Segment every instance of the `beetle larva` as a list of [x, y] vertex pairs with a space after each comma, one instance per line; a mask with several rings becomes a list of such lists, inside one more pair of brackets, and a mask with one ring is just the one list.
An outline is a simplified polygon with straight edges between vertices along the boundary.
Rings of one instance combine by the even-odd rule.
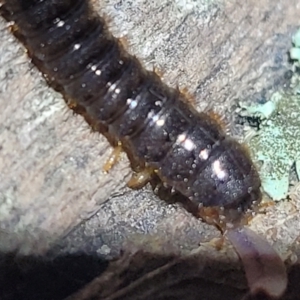
[[136, 58], [128, 54], [116, 38], [109, 33], [103, 19], [94, 12], [87, 0], [2, 0], [1, 14], [7, 19], [14, 22], [14, 33], [22, 41], [34, 63], [44, 74], [50, 84], [54, 84], [64, 95], [70, 107], [83, 116], [89, 124], [121, 144], [131, 160], [140, 170], [148, 170], [159, 177], [163, 184], [172, 188], [187, 199], [201, 212], [201, 216], [216, 223], [225, 233], [236, 249], [244, 264], [251, 294], [262, 291], [275, 298], [282, 296], [287, 284], [287, 277], [285, 267], [282, 260], [268, 242], [243, 226], [244, 214], [261, 200], [260, 181], [257, 171], [247, 153], [239, 143], [226, 135], [214, 118], [207, 114], [197, 112], [187, 101], [181, 92], [165, 85], [156, 73], [145, 70]]
[[184, 95], [177, 90], [166, 86], [155, 72], [145, 70], [137, 59], [127, 53], [117, 39], [109, 33], [104, 21], [92, 9], [88, 1], [76, 0], [11, 0], [4, 2], [3, 10], [6, 18], [15, 22], [15, 34], [24, 44], [35, 65], [43, 72], [49, 81], [60, 87], [65, 97], [72, 100], [75, 110], [80, 112], [93, 127], [106, 127], [107, 133], [120, 143], [123, 148], [141, 168], [149, 168], [159, 177], [164, 184], [173, 188], [199, 207], [220, 208], [231, 222], [237, 220], [255, 202], [260, 202], [260, 179], [254, 166], [246, 152], [240, 144], [226, 135], [216, 121], [207, 114], [198, 112], [185, 100]]

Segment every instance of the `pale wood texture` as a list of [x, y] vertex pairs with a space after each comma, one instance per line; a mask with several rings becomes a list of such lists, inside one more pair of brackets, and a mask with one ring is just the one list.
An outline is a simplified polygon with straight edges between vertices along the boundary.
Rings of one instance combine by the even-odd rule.
[[[189, 251], [197, 247], [199, 243], [220, 236], [216, 229], [197, 220], [178, 205], [169, 205], [157, 198], [148, 186], [140, 191], [131, 191], [125, 187], [130, 171], [126, 157], [107, 174], [102, 173], [102, 167], [111, 150], [106, 138], [91, 132], [80, 116], [75, 115], [65, 107], [62, 97], [47, 86], [41, 75], [30, 62], [22, 46], [10, 33], [5, 22], [1, 18], [0, 23], [0, 143], [0, 250], [15, 250], [27, 254], [41, 254], [57, 241], [62, 248], [62, 252], [91, 251], [109, 257], [117, 255], [125, 240], [136, 241], [139, 233], [168, 238], [168, 244], [173, 244], [176, 251]], [[242, 128], [234, 126], [234, 105], [236, 100], [256, 101], [268, 96], [275, 90], [281, 88], [288, 80], [288, 50], [291, 45], [291, 36], [299, 25], [300, 3], [292, 0], [232, 1], [136, 1], [93, 1], [96, 9], [110, 20], [110, 27], [118, 37], [126, 36], [129, 51], [139, 57], [148, 68], [157, 67], [164, 72], [165, 81], [174, 86], [186, 87], [195, 96], [197, 107], [202, 110], [207, 106], [222, 114], [234, 133], [240, 132]], [[299, 235], [298, 203], [283, 203], [270, 208], [267, 215], [258, 216], [253, 222], [253, 227], [267, 238], [284, 257], [289, 257]]]

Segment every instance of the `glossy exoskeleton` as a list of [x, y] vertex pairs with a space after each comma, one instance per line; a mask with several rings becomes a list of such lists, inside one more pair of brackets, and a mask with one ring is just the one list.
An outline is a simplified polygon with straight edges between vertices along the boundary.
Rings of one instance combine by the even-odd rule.
[[242, 212], [249, 208], [254, 201], [260, 201], [260, 180], [254, 165], [244, 149], [238, 142], [227, 136], [217, 122], [207, 114], [197, 112], [186, 100], [182, 93], [164, 84], [156, 73], [144, 69], [136, 58], [128, 54], [117, 39], [110, 34], [103, 19], [93, 11], [88, 1], [76, 0], [5, 0], [3, 6], [6, 18], [15, 22], [15, 34], [23, 42], [35, 64], [45, 75], [49, 81], [61, 87], [63, 94], [73, 101], [72, 105], [79, 107], [82, 114], [95, 128], [98, 124], [105, 128], [141, 166], [153, 170], [165, 184], [171, 187], [201, 207], [221, 207], [225, 210]]

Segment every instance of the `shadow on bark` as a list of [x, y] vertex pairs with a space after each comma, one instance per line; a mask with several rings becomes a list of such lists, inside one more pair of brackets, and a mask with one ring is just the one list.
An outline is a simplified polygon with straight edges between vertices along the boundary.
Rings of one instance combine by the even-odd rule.
[[[4, 300], [22, 300], [26, 299], [53, 300], [65, 299], [72, 300], [97, 299], [113, 300], [122, 299], [126, 300], [177, 299], [195, 300], [200, 299], [216, 300], [227, 299], [235, 300], [242, 299], [250, 299], [245, 288], [245, 280], [243, 272], [238, 266], [195, 255], [183, 256], [147, 253], [143, 251], [138, 251], [134, 253], [125, 253], [113, 262], [109, 263], [95, 255], [78, 254], [61, 256], [53, 259], [42, 257], [20, 257], [13, 254], [1, 254], [0, 259], [0, 298]], [[289, 284], [287, 292], [282, 299], [297, 299], [300, 292], [300, 265], [294, 265], [289, 271]], [[269, 299], [264, 295], [251, 297], [252, 300]], [[235, 275], [237, 285], [232, 285], [232, 279]]]

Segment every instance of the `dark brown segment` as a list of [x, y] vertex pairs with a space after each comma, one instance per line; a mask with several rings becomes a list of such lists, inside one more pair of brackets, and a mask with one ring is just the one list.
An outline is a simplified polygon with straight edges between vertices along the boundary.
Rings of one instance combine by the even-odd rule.
[[[80, 0], [41, 0], [43, 1], [35, 0], [19, 0], [10, 0], [5, 2], [5, 6], [11, 13], [12, 20], [14, 20], [18, 23], [19, 29], [27, 38], [31, 38], [37, 35], [41, 35], [45, 29], [53, 27], [52, 29], [55, 29], [55, 24], [57, 19], [64, 19], [67, 15], [68, 19], [77, 10], [84, 7], [88, 7]], [[85, 14], [86, 18], [90, 13]]]
[[[34, 49], [34, 56], [42, 61], [49, 61], [57, 57], [61, 56], [68, 51], [70, 46], [75, 44], [87, 37], [97, 28], [102, 28], [103, 31], [106, 30], [105, 23], [99, 23], [97, 16], [92, 15], [88, 18], [85, 16], [90, 14], [90, 10], [81, 3], [79, 6], [78, 4], [73, 9], [74, 13], [69, 12], [69, 14], [60, 18], [57, 18], [52, 21], [53, 25], [50, 27], [41, 28], [39, 33], [28, 39], [31, 48]], [[68, 17], [70, 14], [71, 18]]]
[[215, 206], [234, 207], [238, 202], [240, 207], [246, 207], [252, 201], [256, 200], [253, 195], [257, 196], [257, 192], [260, 186], [260, 180], [251, 162], [245, 154], [241, 146], [231, 139], [227, 138], [215, 146], [204, 169], [199, 172], [197, 178], [190, 187], [191, 195], [191, 200], [198, 203], [202, 203], [206, 206]]
[[[165, 86], [157, 75], [149, 72], [145, 72], [140, 68], [140, 86], [134, 89], [135, 93], [130, 97], [127, 98], [127, 109], [122, 116], [121, 116], [111, 125], [111, 129], [120, 139], [124, 138], [129, 139], [133, 142], [137, 140], [139, 143], [139, 134], [143, 131], [147, 131], [146, 127], [151, 123], [153, 119], [163, 111], [165, 107], [172, 104], [175, 100], [176, 95], [176, 91]], [[127, 89], [132, 87], [121, 84], [123, 88]], [[144, 158], [140, 157], [143, 161]]]
[[[66, 82], [64, 85], [64, 89], [67, 94], [76, 100], [87, 109], [91, 107], [95, 104], [95, 101], [99, 101], [98, 106], [103, 106], [103, 102], [101, 102], [101, 98], [106, 92], [108, 88], [106, 86], [108, 82], [112, 82], [112, 80], [118, 76], [118, 70], [122, 69], [122, 66], [119, 62], [119, 58], [121, 54], [120, 49], [116, 43], [112, 40], [106, 40], [103, 44], [104, 47], [103, 52], [99, 49], [98, 55], [92, 58], [87, 65], [80, 68], [78, 68], [78, 73], [69, 75], [67, 78], [62, 80]], [[100, 61], [99, 57], [103, 57]], [[93, 114], [92, 108], [91, 113]]]
[[75, 102], [91, 125], [102, 125], [107, 127], [110, 134], [117, 140], [126, 145], [125, 149], [133, 156], [134, 161], [156, 170], [163, 183], [174, 188], [197, 205], [222, 207], [242, 211], [250, 207], [254, 200], [260, 201], [260, 179], [248, 155], [240, 145], [225, 135], [215, 120], [203, 113], [199, 113], [183, 101], [183, 95], [177, 90], [167, 87], [155, 73], [144, 70], [138, 60], [127, 53], [118, 41], [107, 30], [104, 21], [92, 11], [88, 1], [78, 0], [6, 0], [3, 8], [9, 12], [6, 17], [15, 21], [18, 27], [17, 35], [21, 38], [36, 64], [48, 78], [62, 87], [65, 96]]
[[103, 56], [107, 52], [108, 48], [108, 44], [111, 43], [111, 40], [106, 38], [103, 28], [100, 24], [96, 24], [93, 31], [87, 33], [80, 39], [79, 39], [69, 46], [63, 55], [60, 55], [45, 63], [46, 68], [49, 72], [60, 84], [64, 84], [72, 80], [72, 77], [83, 71], [87, 65], [89, 65], [93, 60], [97, 58], [101, 61]]

